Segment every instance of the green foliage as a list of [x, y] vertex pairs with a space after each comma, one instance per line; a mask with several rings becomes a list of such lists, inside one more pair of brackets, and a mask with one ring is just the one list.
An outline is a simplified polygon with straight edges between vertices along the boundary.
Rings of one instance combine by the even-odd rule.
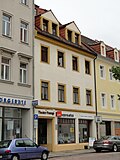
[[120, 80], [120, 66], [119, 66], [114, 67], [113, 65], [112, 70], [113, 76], [116, 80]]

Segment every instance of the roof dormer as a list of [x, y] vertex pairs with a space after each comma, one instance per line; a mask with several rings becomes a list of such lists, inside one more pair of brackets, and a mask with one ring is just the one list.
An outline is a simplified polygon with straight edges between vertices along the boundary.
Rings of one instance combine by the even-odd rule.
[[114, 60], [117, 62], [119, 62], [119, 52], [115, 47], [114, 52]]
[[51, 10], [47, 11], [49, 10], [44, 10], [44, 11], [43, 13], [43, 9], [39, 8], [38, 11], [39, 9], [39, 16], [38, 14], [35, 18], [35, 23], [37, 27], [44, 31], [54, 35], [57, 36], [59, 36], [59, 22]]
[[62, 37], [69, 41], [70, 42], [74, 43], [78, 45], [81, 45], [81, 33], [77, 26], [76, 26], [75, 22], [70, 22], [70, 23], [60, 26], [60, 33], [61, 37]]
[[101, 42], [100, 44], [100, 48], [101, 54], [102, 56], [106, 57], [106, 47], [104, 43], [105, 42]]

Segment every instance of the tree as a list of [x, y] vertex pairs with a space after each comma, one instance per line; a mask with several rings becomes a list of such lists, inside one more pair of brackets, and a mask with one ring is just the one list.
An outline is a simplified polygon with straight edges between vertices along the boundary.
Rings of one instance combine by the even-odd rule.
[[[116, 80], [120, 80], [120, 66], [119, 66], [114, 67], [113, 65], [112, 70], [113, 76]], [[120, 100], [120, 94], [118, 94], [118, 100]]]
[[114, 67], [113, 65], [112, 70], [113, 76], [116, 80], [120, 80], [120, 66], [119, 66]]

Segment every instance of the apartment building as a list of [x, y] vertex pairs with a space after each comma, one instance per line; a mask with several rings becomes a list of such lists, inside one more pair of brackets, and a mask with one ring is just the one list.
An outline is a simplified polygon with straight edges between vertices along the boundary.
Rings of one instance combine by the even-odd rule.
[[95, 62], [96, 74], [96, 87], [97, 107], [97, 115], [100, 116], [101, 121], [98, 125], [98, 136], [100, 137], [106, 135], [120, 135], [120, 102], [117, 95], [120, 93], [120, 81], [114, 79], [111, 70], [112, 66], [120, 66], [120, 53], [118, 49], [105, 44], [103, 41], [95, 41], [87, 37], [83, 36], [82, 37], [82, 41], [88, 45], [93, 51], [97, 53], [97, 58]]
[[31, 102], [33, 98], [33, 79], [32, 81], [33, 74], [32, 70], [33, 58], [33, 9], [33, 0], [1, 0], [0, 3], [0, 139], [9, 139], [15, 137], [23, 137], [27, 136], [32, 138], [33, 126], [33, 115]]
[[47, 146], [51, 151], [60, 151], [65, 150], [82, 149], [89, 145], [88, 144], [89, 137], [96, 137], [96, 124], [94, 119], [96, 114], [95, 107], [95, 100], [94, 69], [94, 61], [96, 57], [96, 54], [90, 50], [81, 41], [81, 33], [74, 21], [63, 25], [61, 24], [51, 10], [43, 9], [36, 5], [35, 28], [35, 33], [34, 54], [35, 52], [34, 61], [34, 97], [37, 101], [37, 104], [34, 109], [34, 113], [38, 119], [34, 121], [34, 131], [36, 138], [36, 143]]

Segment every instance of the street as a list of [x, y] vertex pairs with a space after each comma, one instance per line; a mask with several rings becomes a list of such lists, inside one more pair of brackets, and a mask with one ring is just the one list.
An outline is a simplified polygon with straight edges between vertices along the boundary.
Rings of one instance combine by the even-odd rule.
[[120, 160], [120, 152], [103, 152], [99, 153], [93, 152], [94, 153], [79, 154], [71, 156], [67, 156], [59, 157], [51, 158], [51, 160], [89, 160], [87, 159], [92, 160], [94, 160], [92, 159], [97, 160]]

